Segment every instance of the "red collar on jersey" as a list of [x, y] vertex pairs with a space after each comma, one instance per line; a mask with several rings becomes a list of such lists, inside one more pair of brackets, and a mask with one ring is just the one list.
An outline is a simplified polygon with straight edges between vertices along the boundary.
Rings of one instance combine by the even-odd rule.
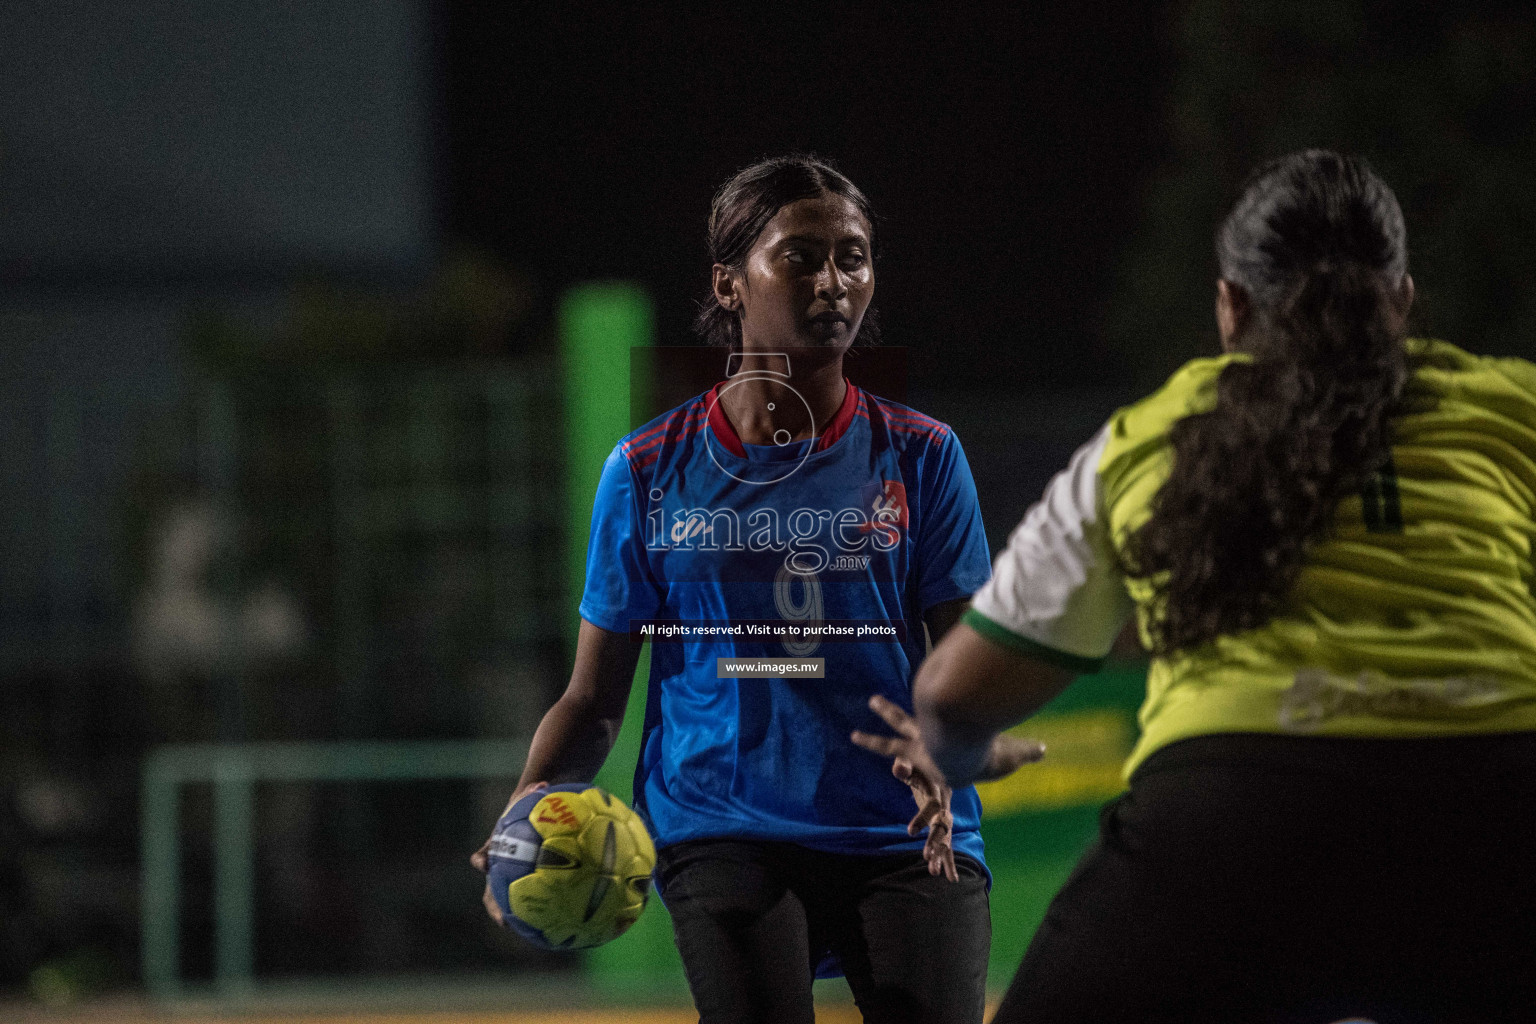
[[[813, 451], [825, 450], [837, 441], [847, 430], [853, 420], [859, 405], [858, 388], [845, 378], [845, 396], [837, 411], [816, 439]], [[723, 447], [733, 455], [744, 458], [746, 454], [743, 444], [721, 407], [719, 400], [720, 389], [727, 382], [722, 381], [713, 388], [708, 399], [709, 404], [708, 423]]]

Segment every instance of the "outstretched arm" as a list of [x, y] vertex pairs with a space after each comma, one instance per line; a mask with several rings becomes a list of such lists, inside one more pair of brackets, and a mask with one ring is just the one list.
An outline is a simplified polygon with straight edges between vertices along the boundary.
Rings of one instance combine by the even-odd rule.
[[1067, 468], [1056, 476], [1013, 533], [995, 565], [992, 579], [972, 597], [972, 609], [943, 637], [918, 670], [913, 687], [916, 718], [877, 696], [870, 704], [895, 731], [894, 737], [855, 732], [853, 740], [863, 747], [908, 763], [911, 771], [954, 785], [999, 778], [1044, 755], [1042, 745], [1001, 732], [1042, 708], [1078, 674], [1095, 670], [1132, 611], [1099, 492], [1098, 467], [1111, 434], [1108, 426], [1075, 453]]
[[1112, 538], [1098, 472], [1113, 431], [1107, 426], [1077, 451], [1012, 533], [1008, 545], [996, 561], [993, 577], [973, 598], [972, 608], [922, 664], [913, 686], [917, 726], [934, 760], [954, 785], [995, 776], [1012, 758], [1009, 744], [1025, 742], [996, 734], [1041, 709], [1078, 674], [1094, 671], [1133, 611]]
[[1035, 713], [1065, 688], [1077, 673], [1034, 658], [988, 639], [963, 621], [950, 631], [923, 663], [913, 686], [917, 729], [935, 765], [952, 786], [999, 777], [1038, 757], [1038, 745], [997, 734]]
[[[951, 809], [952, 786], [924, 747], [916, 720], [886, 698], [874, 696], [869, 705], [893, 728], [895, 736], [878, 736], [858, 731], [851, 735], [856, 744], [893, 758], [892, 773], [911, 788], [918, 810], [909, 823], [908, 831], [912, 836], [927, 830], [924, 854], [930, 873], [958, 881], [952, 845], [953, 816]], [[1044, 747], [1037, 742], [1004, 735], [993, 737], [988, 734], [985, 764], [981, 773], [958, 784], [1000, 778], [1044, 756]], [[967, 627], [956, 628], [968, 601], [962, 600], [935, 606], [926, 616], [931, 637], [943, 639], [919, 671], [915, 686], [921, 686], [926, 667], [960, 630], [975, 633]]]
[[1036, 741], [1003, 734], [1002, 730], [1028, 717], [1060, 693], [1077, 673], [1039, 660], [994, 643], [963, 622], [953, 628], [920, 668], [915, 684], [916, 718], [881, 696], [871, 698], [870, 705], [887, 723], [896, 735], [876, 735], [856, 730], [851, 737], [856, 744], [910, 766], [908, 771], [947, 787], [997, 779], [1045, 756], [1045, 747]]

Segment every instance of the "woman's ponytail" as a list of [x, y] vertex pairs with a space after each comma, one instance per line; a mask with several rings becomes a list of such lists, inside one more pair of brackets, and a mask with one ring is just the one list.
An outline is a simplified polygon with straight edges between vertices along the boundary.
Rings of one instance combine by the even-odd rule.
[[1124, 557], [1129, 573], [1152, 579], [1155, 590], [1152, 636], [1155, 654], [1166, 655], [1264, 624], [1275, 614], [1297, 579], [1309, 548], [1327, 533], [1341, 499], [1390, 459], [1390, 419], [1407, 377], [1404, 312], [1397, 292], [1407, 267], [1402, 215], [1390, 190], [1361, 160], [1310, 150], [1259, 168], [1217, 236], [1223, 278], [1244, 289], [1251, 303], [1249, 318], [1236, 342], [1248, 359], [1231, 362], [1218, 377], [1214, 409], [1182, 419], [1169, 431], [1174, 463], [1146, 524], [1132, 536]]

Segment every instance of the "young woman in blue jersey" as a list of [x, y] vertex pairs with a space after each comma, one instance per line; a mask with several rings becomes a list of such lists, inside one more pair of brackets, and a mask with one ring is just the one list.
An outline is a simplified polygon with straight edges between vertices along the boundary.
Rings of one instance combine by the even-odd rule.
[[[718, 192], [711, 212], [712, 298], [700, 317], [701, 334], [721, 347], [722, 383], [628, 435], [605, 463], [595, 503], [575, 665], [569, 687], [537, 729], [516, 797], [539, 783], [591, 779], [620, 727], [644, 624], [679, 620], [708, 631], [755, 626], [778, 630], [772, 639], [726, 634], [654, 642], [635, 801], [660, 850], [656, 875], [702, 1022], [811, 1023], [813, 972], [841, 967], [867, 1022], [980, 1022], [990, 933], [977, 797], [969, 785], [952, 793], [904, 761], [883, 760], [846, 742], [850, 730], [875, 727], [871, 696], [910, 709], [912, 672], [926, 653], [925, 633], [942, 637], [989, 574], [989, 558], [973, 483], [959, 442], [947, 426], [914, 410], [863, 392], [843, 376], [849, 347], [872, 336], [873, 238], [870, 204], [849, 179], [814, 158], [792, 157], [764, 161], [737, 174]], [[751, 678], [725, 664], [742, 659], [819, 659], [816, 678]], [[889, 639], [845, 641], [823, 629], [890, 630]], [[1039, 748], [1019, 741], [997, 770], [1037, 757]]]
[[1359, 159], [1307, 150], [1259, 167], [1218, 233], [1217, 321], [1226, 355], [1190, 362], [1153, 395], [1116, 413], [1026, 515], [964, 619], [925, 662], [916, 685], [916, 721], [888, 703], [879, 706], [897, 736], [856, 736], [869, 749], [942, 771], [956, 785], [984, 771], [993, 732], [1036, 712], [1109, 645], [1133, 611], [1153, 657], [1127, 792], [1104, 809], [1099, 837], [1049, 908], [994, 1024], [1129, 1021], [1311, 1022], [1362, 1014], [1384, 1024], [1531, 1020], [1536, 1013], [1536, 545], [1536, 365], [1471, 355], [1446, 343], [1405, 336], [1412, 295], [1403, 218], [1391, 189]]

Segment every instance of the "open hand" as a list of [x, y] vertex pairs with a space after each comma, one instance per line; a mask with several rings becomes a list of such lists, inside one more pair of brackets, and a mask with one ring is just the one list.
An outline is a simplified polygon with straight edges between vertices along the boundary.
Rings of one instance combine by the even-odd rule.
[[933, 779], [924, 771], [903, 758], [895, 758], [892, 763], [892, 775], [909, 785], [918, 810], [907, 826], [908, 835], [916, 836], [926, 828], [927, 832], [923, 853], [930, 875], [942, 874], [951, 881], [959, 881], [952, 846], [953, 818], [951, 807], [951, 787]]
[[[911, 787], [919, 809], [909, 825], [909, 833], [915, 835], [924, 828], [930, 830], [924, 852], [932, 874], [943, 873], [952, 880], [957, 880], [951, 844], [953, 817], [950, 807], [951, 789], [924, 746], [916, 720], [888, 699], [875, 694], [870, 700], [869, 705], [895, 732], [895, 736], [882, 736], [856, 731], [851, 734], [852, 742], [873, 752], [893, 758], [892, 773]], [[980, 779], [986, 781], [1002, 778], [1026, 764], [1040, 760], [1045, 755], [1045, 746], [1037, 741], [1001, 734], [993, 738]]]
[[922, 743], [916, 722], [898, 706], [880, 695], [872, 696], [868, 705], [896, 732], [896, 736], [881, 736], [855, 731], [851, 736], [853, 743], [877, 753], [893, 758], [891, 773], [911, 788], [918, 810], [907, 826], [909, 834], [915, 836], [926, 828], [928, 832], [923, 852], [931, 875], [943, 874], [952, 881], [958, 881], [952, 846], [953, 815], [951, 809], [951, 789], [932, 761]]

